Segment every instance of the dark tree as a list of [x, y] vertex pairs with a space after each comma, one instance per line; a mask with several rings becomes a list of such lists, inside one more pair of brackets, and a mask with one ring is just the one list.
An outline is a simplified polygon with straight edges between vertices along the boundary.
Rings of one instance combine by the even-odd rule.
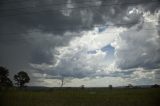
[[83, 89], [85, 88], [85, 85], [82, 85], [80, 86], [82, 90]]
[[13, 85], [12, 82], [8, 77], [9, 73], [8, 69], [4, 68], [5, 67], [0, 66], [0, 87], [9, 87]]
[[60, 87], [63, 87], [66, 83], [70, 82], [70, 79], [63, 76], [62, 76], [59, 78], [60, 82]]
[[16, 81], [16, 85], [18, 85], [20, 87], [24, 87], [25, 83], [29, 83], [30, 79], [27, 73], [23, 71], [21, 71], [15, 75], [14, 76], [14, 80]]
[[61, 80], [61, 87], [63, 87], [64, 83], [65, 85], [64, 78], [63, 76], [60, 80]]
[[125, 87], [129, 88], [133, 88], [135, 87], [131, 84], [127, 84], [129, 85]]
[[4, 68], [5, 67], [0, 66], [0, 78], [4, 77], [8, 77], [9, 73], [8, 69]]
[[159, 88], [160, 86], [160, 85], [156, 84], [155, 84], [150, 87], [155, 88]]
[[111, 85], [109, 85], [108, 88], [111, 89], [114, 87]]

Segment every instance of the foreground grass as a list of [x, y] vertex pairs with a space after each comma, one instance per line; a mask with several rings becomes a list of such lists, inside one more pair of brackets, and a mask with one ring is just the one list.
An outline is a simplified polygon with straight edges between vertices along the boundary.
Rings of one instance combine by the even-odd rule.
[[0, 91], [0, 106], [159, 106], [160, 104], [160, 89], [111, 89], [84, 89], [75, 89], [69, 88], [71, 89], [58, 89], [35, 91], [27, 90], [29, 91], [23, 90], [12, 90]]

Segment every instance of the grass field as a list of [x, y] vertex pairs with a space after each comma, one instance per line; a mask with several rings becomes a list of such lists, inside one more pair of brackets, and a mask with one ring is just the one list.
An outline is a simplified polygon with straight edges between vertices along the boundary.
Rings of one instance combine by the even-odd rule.
[[0, 106], [160, 106], [160, 89], [158, 88], [154, 89], [149, 88], [143, 89], [109, 89], [105, 88], [89, 89], [82, 89], [74, 88], [76, 89], [70, 88], [66, 89], [62, 89], [58, 88], [60, 89], [39, 90], [33, 90], [35, 91], [29, 90], [10, 90], [0, 91]]

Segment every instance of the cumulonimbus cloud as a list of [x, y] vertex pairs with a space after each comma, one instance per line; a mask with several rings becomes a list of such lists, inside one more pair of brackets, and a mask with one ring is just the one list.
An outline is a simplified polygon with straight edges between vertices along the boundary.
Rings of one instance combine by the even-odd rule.
[[[158, 11], [159, 11], [159, 1], [155, 2], [148, 0], [138, 0], [134, 1], [133, 5], [129, 5], [132, 1], [123, 2], [120, 0], [113, 1], [107, 0], [95, 0], [91, 3], [89, 2], [72, 0], [60, 2], [63, 5], [55, 6], [51, 5], [57, 4], [57, 0], [47, 0], [43, 1], [39, 1], [22, 3], [22, 5], [14, 4], [14, 8], [33, 6], [35, 8], [25, 8], [20, 11], [9, 11], [10, 5], [4, 1], [3, 2], [0, 7], [1, 15], [7, 18], [0, 18], [1, 23], [0, 26], [0, 32], [2, 32], [0, 39], [0, 49], [4, 51], [0, 55], [0, 64], [4, 65], [8, 64], [9, 67], [14, 70], [12, 73], [16, 70], [29, 68], [39, 70], [37, 73], [41, 73], [45, 75], [54, 76], [62, 76], [80, 78], [98, 76], [116, 76], [129, 77], [133, 74], [133, 69], [137, 69], [139, 67], [146, 69], [154, 70], [159, 68], [159, 59], [160, 61], [159, 52], [159, 33], [156, 31], [159, 30], [159, 22], [150, 22], [160, 19]], [[78, 8], [71, 11], [61, 11], [68, 8]], [[84, 8], [90, 6], [97, 6], [94, 8]], [[156, 30], [144, 30], [151, 28]], [[28, 64], [32, 64], [32, 67], [29, 67]], [[9, 32], [11, 34], [4, 34]], [[114, 4], [120, 4], [118, 5], [112, 5]], [[115, 27], [108, 27], [113, 26]]]

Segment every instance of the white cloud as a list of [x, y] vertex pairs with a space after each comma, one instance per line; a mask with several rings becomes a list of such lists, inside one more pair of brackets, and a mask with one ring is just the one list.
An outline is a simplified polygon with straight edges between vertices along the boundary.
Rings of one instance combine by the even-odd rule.
[[[113, 27], [105, 27], [103, 31], [99, 31], [99, 27], [95, 27], [95, 29], [88, 31], [84, 31], [78, 34], [82, 36], [73, 37], [67, 45], [63, 45], [54, 47], [51, 51], [54, 58], [54, 64], [31, 64], [33, 68], [43, 71], [43, 77], [48, 75], [52, 75], [48, 77], [52, 79], [53, 78], [64, 77], [81, 78], [75, 81], [81, 80], [80, 83], [78, 84], [84, 84], [82, 80], [87, 77], [90, 78], [98, 78], [94, 80], [90, 81], [85, 85], [94, 86], [93, 82], [99, 81], [98, 79], [99, 77], [102, 81], [109, 80], [105, 77], [112, 77], [110, 81], [115, 79], [115, 85], [118, 85], [117, 82], [120, 78], [124, 80], [122, 82], [137, 84], [135, 83], [139, 83], [144, 80], [146, 80], [146, 83], [154, 83], [154, 74], [155, 74], [154, 70], [160, 66], [159, 62], [160, 58], [160, 39], [158, 34], [157, 29], [158, 22], [152, 20], [158, 20], [159, 16], [159, 12], [154, 14], [151, 14], [145, 11], [142, 18], [143, 20], [134, 26], [129, 28]], [[114, 55], [108, 55], [108, 51], [103, 51], [102, 48], [108, 46], [106, 45], [111, 45], [115, 50]], [[129, 14], [137, 14], [138, 10], [133, 8]], [[77, 33], [66, 32], [64, 35], [68, 35], [66, 36], [77, 34]], [[72, 85], [81, 86], [75, 84], [74, 80], [73, 78], [73, 82], [65, 86], [74, 86]], [[47, 78], [46, 82], [50, 80]], [[102, 86], [100, 84], [95, 86]], [[111, 56], [114, 58], [109, 57]], [[109, 82], [106, 83], [109, 84]]]
[[[158, 22], [157, 21], [149, 22], [145, 22], [145, 20], [150, 20], [150, 19], [154, 20], [158, 20], [157, 14], [159, 14], [160, 13], [156, 13], [153, 15], [146, 13], [149, 15], [144, 14], [144, 24], [140, 23], [130, 28], [119, 35], [112, 44], [113, 47], [115, 48], [116, 64], [119, 68], [123, 69], [127, 69], [139, 67], [150, 68], [155, 68], [159, 66], [160, 54], [159, 56], [160, 50], [160, 39], [157, 30], [156, 31], [157, 27], [156, 26]], [[141, 24], [141, 29], [139, 29], [139, 27]], [[150, 29], [152, 30], [149, 30]]]
[[132, 75], [131, 73], [131, 78], [136, 79], [136, 80], [144, 78], [153, 79], [154, 75], [154, 71], [144, 70], [146, 69], [140, 68], [136, 68], [134, 72], [133, 73]]
[[[52, 50], [54, 51], [53, 54], [55, 60], [55, 64], [50, 65], [46, 64], [31, 64], [34, 68], [42, 70], [47, 70], [43, 72], [54, 76], [56, 75], [70, 77], [76, 77], [81, 78], [86, 77], [105, 76], [114, 68], [113, 64], [109, 64], [113, 62], [109, 56], [111, 55], [107, 55], [107, 51], [102, 51], [101, 49], [106, 46], [110, 44], [116, 37], [116, 36], [124, 30], [126, 29], [122, 28], [115, 28], [117, 27], [110, 28], [106, 28], [103, 32], [99, 32], [98, 27], [91, 31], [86, 31], [82, 32], [82, 36], [78, 37], [75, 37], [74, 39], [70, 41], [69, 45], [56, 47]], [[110, 33], [113, 32], [114, 30], [114, 33]]]
[[105, 86], [103, 87], [108, 87], [109, 84], [110, 86], [110, 84], [114, 86], [125, 86], [129, 84], [130, 82], [123, 79], [124, 78], [118, 77], [100, 77], [98, 78], [91, 79], [89, 78], [77, 79], [73, 79], [70, 83], [66, 83], [65, 87], [66, 86], [75, 86], [80, 87], [81, 85], [85, 85], [85, 87], [96, 87], [94, 86], [99, 87]]

